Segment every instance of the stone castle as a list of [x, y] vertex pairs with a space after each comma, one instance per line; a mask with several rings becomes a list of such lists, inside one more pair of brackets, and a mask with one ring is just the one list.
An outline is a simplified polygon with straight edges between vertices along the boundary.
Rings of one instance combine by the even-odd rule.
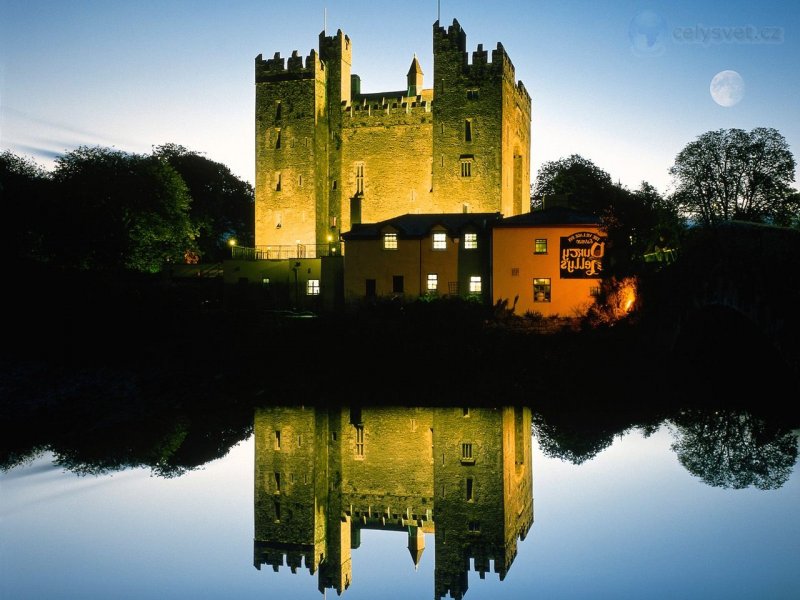
[[353, 584], [353, 560], [359, 548], [362, 530], [383, 531], [407, 546], [414, 565], [419, 565], [428, 538], [434, 541], [434, 598], [462, 599], [468, 590], [470, 565], [481, 577], [493, 570], [503, 581], [517, 554], [518, 541], [524, 540], [534, 522], [530, 408], [512, 405], [500, 408], [418, 407], [343, 407], [275, 406], [256, 409], [254, 416], [255, 461], [253, 566], [269, 565], [275, 572], [286, 566], [294, 573], [303, 568], [318, 575], [318, 590], [324, 595], [328, 588], [340, 594]]
[[469, 59], [465, 33], [455, 18], [447, 30], [436, 21], [433, 26], [433, 85], [425, 89], [420, 62], [413, 56], [405, 90], [362, 94], [359, 75], [351, 73], [352, 42], [340, 29], [334, 36], [319, 35], [319, 49], [304, 58], [295, 51], [286, 61], [277, 52], [272, 59], [255, 58], [256, 107], [255, 112], [255, 246], [328, 247], [354, 224], [376, 222], [407, 213], [499, 212], [508, 217], [529, 211], [531, 120], [531, 99], [523, 84], [515, 80], [515, 68], [500, 42], [490, 55], [480, 44]]

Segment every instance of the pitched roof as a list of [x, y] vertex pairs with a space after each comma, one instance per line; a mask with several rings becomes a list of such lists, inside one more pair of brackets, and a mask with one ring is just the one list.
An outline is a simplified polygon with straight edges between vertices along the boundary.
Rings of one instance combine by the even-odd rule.
[[402, 238], [422, 238], [428, 236], [432, 228], [438, 225], [444, 227], [451, 237], [455, 237], [466, 228], [485, 229], [500, 221], [503, 216], [499, 213], [430, 213], [420, 214], [409, 213], [376, 223], [353, 224], [351, 230], [342, 234], [343, 240], [374, 239], [380, 237], [384, 229], [388, 226], [395, 228]]
[[493, 228], [502, 227], [509, 227], [555, 225], [600, 225], [600, 218], [590, 213], [562, 206], [556, 206], [548, 208], [505, 218], [498, 222], [493, 224]]
[[423, 73], [419, 62], [415, 53], [410, 67], [407, 75], [409, 75], [418, 73], [422, 74]]

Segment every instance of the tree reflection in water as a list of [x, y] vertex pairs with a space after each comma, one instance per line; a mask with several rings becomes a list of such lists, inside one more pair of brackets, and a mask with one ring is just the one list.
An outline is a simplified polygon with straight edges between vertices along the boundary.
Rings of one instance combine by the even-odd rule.
[[716, 487], [738, 489], [753, 487], [764, 490], [779, 489], [789, 478], [797, 459], [798, 449], [797, 435], [793, 432], [767, 422], [741, 410], [707, 410], [694, 409], [683, 411], [672, 420], [676, 441], [671, 445], [681, 464], [691, 473], [707, 484]]

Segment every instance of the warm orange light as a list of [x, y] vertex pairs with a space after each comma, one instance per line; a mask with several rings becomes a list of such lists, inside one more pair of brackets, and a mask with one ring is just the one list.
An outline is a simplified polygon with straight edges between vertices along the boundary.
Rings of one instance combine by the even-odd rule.
[[230, 238], [228, 241], [229, 246], [233, 247], [237, 243], [235, 238]]

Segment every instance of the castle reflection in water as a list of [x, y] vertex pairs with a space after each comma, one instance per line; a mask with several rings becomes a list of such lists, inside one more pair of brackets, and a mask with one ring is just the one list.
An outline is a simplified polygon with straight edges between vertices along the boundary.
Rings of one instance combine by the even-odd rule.
[[333, 588], [340, 594], [351, 585], [351, 553], [359, 547], [361, 529], [407, 531], [410, 557], [417, 565], [425, 547], [425, 534], [435, 534], [435, 597], [462, 598], [467, 591], [470, 560], [483, 579], [492, 562], [502, 581], [516, 556], [518, 538], [523, 541], [533, 522], [531, 451], [531, 413], [528, 407], [484, 408], [356, 408], [270, 407], [257, 409], [254, 418], [255, 454], [254, 505], [254, 566], [271, 565], [276, 572], [284, 564], [294, 572], [303, 566], [317, 575], [320, 593]]

